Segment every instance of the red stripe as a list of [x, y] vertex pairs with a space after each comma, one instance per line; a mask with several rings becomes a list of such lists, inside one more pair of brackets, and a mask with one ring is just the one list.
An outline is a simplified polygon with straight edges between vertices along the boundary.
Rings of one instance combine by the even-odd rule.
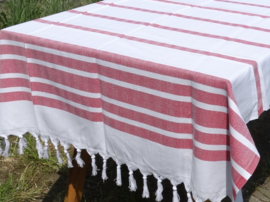
[[16, 87], [25, 87], [30, 88], [30, 84], [28, 79], [18, 78], [8, 78], [4, 79], [1, 79], [0, 82], [0, 88]]
[[[251, 150], [236, 139], [231, 135], [230, 136], [230, 141], [231, 153], [231, 157], [237, 164], [243, 168], [248, 172], [251, 174], [253, 173], [256, 168], [259, 161], [259, 157]], [[243, 158], [244, 157], [246, 158]]]
[[95, 79], [87, 77], [77, 75], [58, 70], [58, 69], [51, 68], [37, 64], [33, 63], [28, 63], [29, 69], [29, 76], [32, 77], [37, 77], [45, 79], [67, 86], [87, 92], [98, 93], [100, 92], [99, 87], [99, 83], [98, 79]]
[[32, 91], [36, 91], [49, 93], [52, 94], [57, 95], [64, 98], [77, 103], [84, 105], [84, 106], [101, 108], [101, 102], [100, 98], [92, 98], [76, 94], [69, 91], [64, 90], [56, 87], [52, 85], [36, 82], [31, 82], [31, 87]]
[[[5, 54], [13, 54], [23, 56], [25, 57], [26, 55], [26, 51], [25, 47], [16, 46], [4, 44], [1, 44], [0, 54], [2, 55]], [[26, 58], [25, 59], [26, 61]]]
[[42, 48], [41, 50], [35, 50], [27, 48], [28, 55], [28, 58], [32, 58], [44, 61], [58, 65], [64, 66], [69, 68], [78, 70], [90, 73], [97, 73], [97, 65], [96, 63], [92, 63], [79, 60], [66, 57], [62, 56], [60, 56], [49, 53], [42, 52]]
[[20, 73], [28, 75], [28, 69], [26, 61], [17, 60], [13, 59], [2, 59], [0, 63], [0, 74], [11, 73]]
[[142, 24], [142, 25], [154, 27], [160, 29], [168, 30], [195, 35], [204, 37], [220, 39], [228, 41], [231, 41], [244, 44], [261, 47], [268, 48], [270, 48], [270, 45], [253, 42], [239, 39], [222, 36], [215, 35], [204, 33], [193, 31], [176, 28], [166, 26], [155, 24], [148, 23], [130, 20], [127, 20], [119, 18], [102, 15], [89, 13], [85, 12], [81, 12], [73, 10], [71, 10], [67, 12], [69, 12], [86, 15], [89, 16], [107, 19], [112, 20], [129, 23], [134, 24]]
[[230, 146], [230, 136], [228, 135], [216, 134], [212, 134], [204, 133], [193, 128], [193, 132], [194, 138], [196, 141], [204, 144], [215, 145], [225, 145]]
[[86, 47], [82, 49], [81, 46], [70, 44], [60, 43], [53, 40], [30, 36], [13, 32], [2, 31], [1, 32], [1, 38], [8, 40], [14, 40], [19, 42], [23, 41], [22, 39], [26, 38], [28, 44], [36, 45], [37, 46], [51, 48], [57, 50], [94, 58], [100, 59], [105, 61], [138, 69], [151, 72], [173, 77], [178, 78], [184, 79], [189, 81], [199, 83], [213, 87], [222, 89], [227, 90], [228, 85], [231, 89], [231, 85], [229, 81], [225, 79], [201, 73], [196, 72], [196, 74], [192, 71], [171, 66], [138, 59], [122, 55], [104, 51], [99, 51], [95, 49], [87, 48]]
[[[84, 71], [92, 72], [96, 72], [98, 67], [98, 74], [105, 76], [130, 83], [165, 92], [172, 94], [183, 96], [191, 96], [196, 100], [209, 104], [217, 105], [227, 107], [227, 97], [222, 95], [209, 93], [204, 91], [199, 90], [190, 86], [183, 85], [171, 83], [172, 82], [163, 81], [151, 78], [130, 73], [111, 68], [92, 63], [87, 63], [83, 62], [81, 63], [77, 60], [51, 54], [49, 54], [39, 51], [28, 49], [28, 54], [30, 58], [36, 59], [48, 62], [59, 65], [65, 66], [69, 68], [78, 69]], [[44, 74], [37, 69], [38, 74], [44, 76]], [[44, 71], [51, 68], [48, 68], [45, 67], [41, 70]], [[61, 80], [65, 80], [57, 76], [57, 79]], [[36, 64], [32, 64], [36, 66]]]
[[190, 4], [185, 3], [177, 2], [166, 0], [152, 0], [155, 1], [166, 3], [182, 5], [187, 6], [198, 8], [204, 9], [215, 10], [224, 12], [240, 14], [245, 15], [251, 16], [255, 16], [263, 18], [270, 18], [270, 16], [261, 15], [252, 13], [243, 12], [231, 10], [217, 8], [211, 7], [202, 6]]
[[234, 182], [234, 183], [239, 190], [241, 190], [243, 186], [244, 186], [247, 181], [247, 180], [234, 169], [232, 165], [231, 167], [232, 178]]
[[192, 139], [179, 139], [166, 136], [157, 133], [138, 127], [122, 122], [116, 120], [108, 117], [104, 115], [104, 123], [109, 126], [115, 129], [132, 135], [158, 143], [165, 146], [182, 149], [192, 149], [193, 146]]
[[194, 146], [193, 151], [194, 156], [199, 159], [205, 161], [230, 161], [230, 151], [218, 151], [204, 150], [200, 148]]
[[111, 113], [125, 118], [143, 123], [165, 130], [176, 133], [183, 133], [190, 134], [192, 137], [192, 125], [190, 124], [181, 123], [177, 123], [158, 118], [147, 114], [135, 111], [112, 104], [107, 102], [103, 100], [102, 103], [102, 108], [107, 111]]
[[17, 91], [17, 92], [1, 93], [0, 94], [0, 102], [4, 102], [19, 101], [32, 101], [32, 98], [31, 93], [27, 92], [23, 92]]
[[151, 10], [145, 9], [141, 9], [133, 7], [118, 5], [114, 4], [110, 4], [102, 2], [97, 2], [100, 4], [112, 6], [122, 8], [134, 10], [138, 10], [144, 12], [153, 13], [169, 15], [178, 17], [183, 18], [195, 20], [208, 22], [212, 23], [225, 25], [229, 26], [240, 27], [247, 29], [252, 29], [265, 32], [270, 32], [270, 29], [268, 29], [257, 27], [249, 26], [240, 24], [224, 22], [222, 21], [217, 21], [215, 20], [202, 18], [189, 16], [178, 14], [166, 12], [162, 12]]
[[49, 107], [54, 108], [65, 111], [80, 117], [94, 122], [103, 122], [102, 113], [100, 113], [90, 112], [70, 105], [61, 101], [49, 98], [37, 96], [33, 96], [33, 101], [34, 105], [38, 105], [45, 106]]
[[64, 23], [55, 23], [50, 21], [39, 19], [35, 20], [42, 23], [50, 24], [54, 24], [60, 26], [68, 27], [72, 28], [77, 29], [93, 32], [109, 35], [127, 39], [129, 40], [150, 44], [165, 47], [182, 51], [194, 53], [199, 54], [216, 57], [229, 60], [243, 63], [248, 64], [253, 66], [256, 84], [257, 93], [258, 99], [258, 112], [260, 115], [263, 111], [262, 97], [260, 79], [259, 75], [257, 62], [253, 60], [243, 59], [216, 53], [189, 48], [160, 42], [129, 36], [115, 33], [106, 31], [99, 30], [95, 29], [72, 25]]
[[235, 190], [233, 189], [235, 188], [232, 189], [233, 195], [234, 200], [235, 200], [237, 195]]
[[245, 5], [259, 7], [266, 8], [270, 8], [270, 6], [255, 4], [240, 2], [233, 1], [223, 0], [213, 0], [216, 1], [227, 3], [232, 3], [236, 4]]
[[98, 73], [101, 75], [121, 81], [122, 81], [149, 88], [155, 90], [181, 96], [189, 96], [196, 100], [201, 102], [220, 106], [227, 107], [227, 98], [226, 96], [210, 93], [196, 89], [191, 86], [182, 85], [156, 79], [147, 77], [148, 76], [143, 76], [115, 69], [100, 65], [98, 65]]

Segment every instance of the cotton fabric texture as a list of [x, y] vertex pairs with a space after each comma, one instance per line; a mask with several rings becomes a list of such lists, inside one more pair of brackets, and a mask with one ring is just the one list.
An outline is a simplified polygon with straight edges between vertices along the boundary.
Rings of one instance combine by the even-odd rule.
[[[97, 172], [95, 165], [95, 154], [100, 153], [104, 159], [102, 178], [106, 179], [106, 159], [113, 158], [117, 163], [117, 184], [121, 185], [121, 164], [127, 164], [130, 171], [130, 189], [135, 192], [137, 185], [132, 172], [138, 168], [144, 176], [144, 188], [143, 197], [150, 197], [147, 185], [147, 175], [154, 174], [157, 179], [158, 187], [156, 195], [158, 201], [162, 200], [162, 180], [168, 178], [173, 186], [173, 201], [179, 201], [176, 186], [184, 182], [190, 200], [191, 191], [196, 201], [219, 201], [227, 195], [233, 199], [255, 170], [259, 160], [259, 155], [246, 124], [249, 120], [256, 119], [265, 110], [269, 109], [270, 89], [270, 2], [266, 0], [236, 0], [232, 1], [216, 0], [107, 0], [0, 30], [0, 136], [6, 140], [5, 148], [2, 144], [2, 155], [8, 156], [8, 135], [20, 136], [20, 154], [26, 145], [22, 134], [29, 132], [36, 137], [40, 158], [47, 158], [48, 140], [52, 140], [57, 153], [60, 143], [67, 150], [71, 143], [78, 149], [77, 161], [82, 167], [84, 163], [80, 158], [80, 149], [87, 149], [92, 158], [93, 174]], [[58, 159], [61, 164], [62, 158], [58, 151]], [[71, 158], [67, 156], [71, 168]]]

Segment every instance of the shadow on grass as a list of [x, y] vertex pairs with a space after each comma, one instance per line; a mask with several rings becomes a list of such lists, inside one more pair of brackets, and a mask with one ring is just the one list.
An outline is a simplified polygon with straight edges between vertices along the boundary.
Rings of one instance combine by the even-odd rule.
[[[136, 180], [138, 188], [136, 192], [130, 192], [129, 189], [128, 169], [126, 165], [121, 166], [122, 180], [122, 186], [117, 186], [115, 182], [116, 176], [116, 164], [112, 159], [108, 159], [107, 166], [107, 171], [108, 179], [104, 183], [101, 177], [101, 171], [100, 169], [97, 176], [91, 176], [92, 170], [90, 163], [88, 167], [85, 184], [84, 186], [82, 202], [155, 202], [155, 192], [157, 188], [157, 180], [152, 176], [148, 176], [148, 186], [151, 198], [147, 199], [142, 198], [143, 186], [143, 179], [141, 174], [138, 170], [133, 173]], [[270, 175], [270, 110], [262, 114], [259, 119], [250, 122], [248, 125], [250, 131], [261, 156], [261, 159], [255, 172], [243, 188], [244, 201], [249, 201], [252, 194], [258, 186], [262, 185]], [[43, 202], [62, 202], [64, 199], [68, 184], [68, 169], [64, 167], [59, 170], [59, 178], [52, 187], [50, 191], [46, 195], [43, 200]], [[163, 195], [163, 202], [172, 202], [172, 185], [167, 179], [162, 182], [164, 188]], [[178, 192], [182, 202], [186, 202], [187, 200], [186, 192], [183, 184], [178, 186]], [[103, 159], [97, 154], [96, 161], [98, 168], [102, 168]], [[224, 202], [232, 201], [227, 197], [221, 201]]]

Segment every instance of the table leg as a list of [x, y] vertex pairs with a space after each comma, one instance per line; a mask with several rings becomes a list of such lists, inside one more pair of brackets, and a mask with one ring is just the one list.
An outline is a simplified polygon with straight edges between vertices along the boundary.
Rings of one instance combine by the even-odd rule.
[[68, 189], [65, 197], [64, 202], [80, 202], [82, 198], [82, 194], [85, 180], [87, 169], [90, 159], [90, 157], [86, 150], [82, 150], [81, 153], [81, 157], [85, 164], [83, 168], [79, 167], [75, 159], [76, 153], [77, 155], [76, 149], [74, 149], [74, 153], [72, 162], [74, 167], [70, 169], [69, 178]]

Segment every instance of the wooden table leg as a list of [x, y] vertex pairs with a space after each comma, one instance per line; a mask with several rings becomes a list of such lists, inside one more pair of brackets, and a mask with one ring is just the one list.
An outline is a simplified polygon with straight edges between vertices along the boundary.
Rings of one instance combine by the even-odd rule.
[[75, 159], [76, 153], [77, 155], [76, 149], [74, 149], [73, 161], [72, 162], [74, 167], [70, 169], [69, 178], [68, 189], [65, 198], [64, 202], [81, 202], [83, 189], [86, 175], [87, 169], [90, 159], [90, 157], [86, 150], [82, 150], [81, 153], [81, 157], [85, 164], [83, 168], [79, 167]]

